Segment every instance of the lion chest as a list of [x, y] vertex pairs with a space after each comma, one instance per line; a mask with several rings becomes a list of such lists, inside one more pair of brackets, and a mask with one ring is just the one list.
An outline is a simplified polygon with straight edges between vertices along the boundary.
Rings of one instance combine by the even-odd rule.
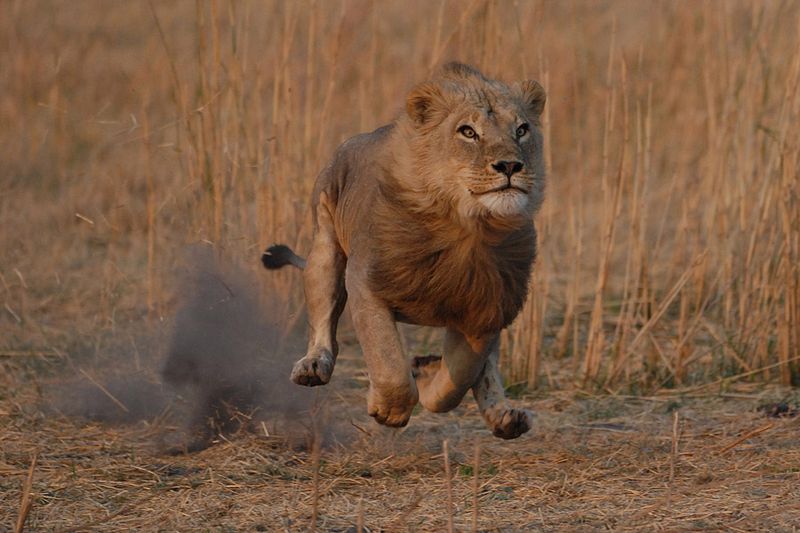
[[370, 278], [373, 290], [401, 320], [423, 325], [453, 327], [467, 334], [481, 335], [501, 330], [512, 322], [524, 303], [532, 265], [535, 255], [535, 233], [528, 236], [516, 236], [495, 246], [468, 240], [433, 248], [421, 247], [406, 254], [406, 262], [397, 262], [390, 252], [374, 258]]

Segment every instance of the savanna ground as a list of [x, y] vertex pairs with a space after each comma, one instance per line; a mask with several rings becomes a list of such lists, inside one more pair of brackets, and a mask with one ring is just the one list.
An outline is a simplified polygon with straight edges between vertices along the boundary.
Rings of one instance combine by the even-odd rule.
[[[512, 2], [485, 0], [423, 2], [215, 1], [132, 2], [7, 0], [0, 2], [0, 403], [0, 529], [13, 530], [21, 514], [27, 531], [94, 530], [308, 530], [315, 519], [318, 530], [442, 530], [471, 530], [475, 498], [479, 530], [734, 530], [794, 531], [800, 523], [800, 448], [798, 408], [800, 341], [800, 8], [796, 2]], [[364, 369], [346, 319], [342, 327], [346, 347], [337, 370], [330, 438], [319, 448], [287, 443], [281, 432], [243, 432], [194, 455], [167, 456], [158, 440], [177, 423], [160, 413], [132, 424], [104, 424], [56, 413], [47, 405], [48, 392], [66, 382], [101, 391], [107, 377], [137, 375], [156, 385], [166, 347], [148, 332], [171, 327], [177, 303], [176, 274], [188, 243], [206, 247], [221, 259], [242, 264], [256, 276], [252, 286], [292, 332], [301, 332], [304, 320], [297, 272], [256, 273], [264, 245], [284, 241], [304, 252], [311, 232], [307, 202], [315, 174], [343, 139], [384, 124], [403, 109], [403, 94], [448, 58], [462, 60], [506, 81], [535, 77], [550, 95], [543, 121], [549, 174], [548, 197], [537, 219], [541, 247], [529, 303], [503, 340], [502, 366], [515, 401], [537, 411], [535, 430], [517, 441], [501, 442], [486, 432], [471, 399], [450, 415], [419, 414], [400, 432], [377, 427], [364, 414]], [[412, 351], [437, 350], [424, 331], [408, 330]], [[451, 504], [442, 441], [448, 440]]]

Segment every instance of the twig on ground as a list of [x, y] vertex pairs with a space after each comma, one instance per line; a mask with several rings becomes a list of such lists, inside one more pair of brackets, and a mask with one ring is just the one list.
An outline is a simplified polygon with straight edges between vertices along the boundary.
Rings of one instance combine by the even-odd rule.
[[478, 506], [479, 484], [480, 451], [480, 444], [476, 441], [474, 450], [473, 473], [474, 474], [473, 481], [473, 506], [472, 529], [474, 533], [478, 532]]
[[364, 521], [363, 495], [359, 500], [357, 511], [357, 518], [356, 529], [357, 533], [363, 533]]
[[451, 472], [449, 460], [449, 455], [448, 442], [445, 438], [443, 442], [443, 454], [445, 466], [446, 485], [447, 491], [447, 505], [448, 533], [454, 533], [453, 518], [453, 506], [452, 485]]
[[769, 430], [774, 426], [773, 422], [768, 425], [758, 428], [747, 433], [721, 449], [718, 453], [718, 455], [722, 455], [729, 451], [750, 438], [760, 434]]
[[21, 497], [18, 517], [15, 528], [15, 533], [22, 533], [24, 529], [24, 525], [26, 521], [32, 505], [32, 501], [31, 496], [33, 476], [37, 460], [37, 455], [35, 452], [32, 457], [30, 466], [27, 477], [23, 485]]
[[679, 414], [678, 410], [673, 411], [672, 436], [672, 440], [670, 462], [669, 485], [667, 500], [667, 507], [671, 506], [675, 471], [678, 453], [678, 434]]
[[310, 529], [312, 532], [316, 531], [316, 527], [318, 515], [319, 499], [320, 492], [319, 487], [320, 481], [319, 477], [321, 448], [320, 445], [320, 438], [319, 433], [315, 430], [312, 446], [313, 484], [313, 497], [312, 510], [311, 525]]

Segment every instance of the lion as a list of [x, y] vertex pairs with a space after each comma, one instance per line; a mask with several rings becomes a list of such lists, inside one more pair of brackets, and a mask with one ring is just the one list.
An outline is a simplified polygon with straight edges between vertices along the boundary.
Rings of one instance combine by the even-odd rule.
[[[405, 427], [417, 402], [430, 412], [445, 412], [457, 407], [470, 388], [485, 422], [495, 436], [512, 440], [531, 429], [532, 413], [509, 405], [498, 368], [500, 332], [514, 320], [525, 302], [536, 251], [537, 234], [532, 218], [542, 204], [544, 191], [543, 141], [540, 119], [546, 100], [545, 90], [535, 80], [508, 84], [490, 79], [471, 66], [451, 62], [408, 94], [404, 114], [390, 124], [344, 141], [317, 179], [312, 197], [314, 233], [307, 261], [282, 244], [268, 248], [261, 259], [269, 269], [291, 264], [304, 269], [303, 277], [310, 329], [307, 353], [295, 364], [290, 376], [294, 383], [309, 386], [325, 385], [331, 378], [338, 352], [336, 333], [338, 320], [349, 299], [353, 324], [366, 361], [370, 382], [367, 398], [368, 413], [381, 425]], [[442, 355], [406, 359], [396, 326], [396, 322], [447, 328]]]

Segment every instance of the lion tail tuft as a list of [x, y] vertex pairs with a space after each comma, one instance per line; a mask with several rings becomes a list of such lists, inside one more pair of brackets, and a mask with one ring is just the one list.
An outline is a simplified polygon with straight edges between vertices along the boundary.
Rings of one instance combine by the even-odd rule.
[[267, 248], [261, 257], [262, 262], [265, 268], [270, 270], [277, 269], [290, 264], [302, 270], [306, 265], [306, 260], [293, 252], [288, 246], [281, 244], [276, 244]]

